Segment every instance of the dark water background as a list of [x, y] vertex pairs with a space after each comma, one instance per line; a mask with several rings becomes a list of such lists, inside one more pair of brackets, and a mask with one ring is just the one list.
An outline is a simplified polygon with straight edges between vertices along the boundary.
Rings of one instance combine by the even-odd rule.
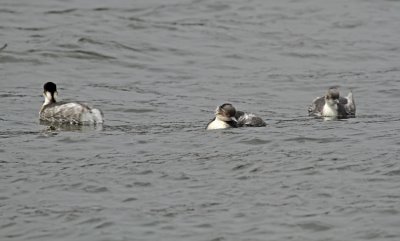
[[[400, 106], [400, 1], [349, 0], [327, 1], [315, 0], [293, 1], [235, 0], [230, 1], [198, 0], [140, 1], [84, 0], [56, 1], [0, 0], [0, 45], [9, 44], [0, 54], [0, 240], [83, 240], [172, 240], [198, 241], [247, 240], [400, 240]], [[42, 103], [42, 86], [47, 80], [58, 83], [60, 99], [87, 101], [103, 110], [106, 120], [103, 128], [50, 129], [38, 123], [38, 112]], [[343, 94], [352, 89], [356, 98], [358, 118], [341, 121], [324, 121], [306, 117], [306, 110], [312, 99], [323, 94], [331, 85], [339, 85]], [[249, 128], [206, 132], [204, 128], [216, 106], [229, 101], [239, 109], [257, 113], [268, 122], [267, 128]]]

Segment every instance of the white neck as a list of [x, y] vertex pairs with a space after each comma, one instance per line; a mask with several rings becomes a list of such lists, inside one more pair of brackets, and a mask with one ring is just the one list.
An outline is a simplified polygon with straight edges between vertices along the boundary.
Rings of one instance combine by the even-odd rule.
[[217, 119], [221, 121], [228, 122], [228, 121], [232, 121], [232, 118], [230, 117], [228, 117], [217, 114], [216, 116], [216, 120]]
[[[47, 91], [43, 93], [43, 95], [45, 99], [45, 100], [43, 105], [47, 105], [53, 102], [55, 102], [55, 96], [53, 99], [53, 97], [49, 91]], [[53, 94], [56, 95], [56, 93]]]

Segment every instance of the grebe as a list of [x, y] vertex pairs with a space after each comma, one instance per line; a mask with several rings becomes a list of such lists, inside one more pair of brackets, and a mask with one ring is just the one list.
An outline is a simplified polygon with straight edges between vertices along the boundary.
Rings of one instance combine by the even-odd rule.
[[335, 118], [340, 118], [338, 119], [344, 118], [355, 117], [356, 112], [356, 108], [352, 91], [345, 97], [340, 97], [339, 90], [335, 87], [331, 87], [333, 88], [328, 89], [326, 96], [315, 98], [312, 103], [308, 108], [308, 112], [310, 116], [324, 117]]
[[85, 104], [74, 102], [56, 102], [55, 98], [58, 94], [56, 85], [52, 82], [47, 82], [44, 86], [44, 90], [43, 95], [45, 99], [40, 111], [39, 116], [41, 121], [64, 123], [74, 124], [78, 125], [87, 124], [95, 124], [104, 122], [103, 113], [98, 109], [91, 108]]
[[215, 116], [208, 124], [206, 128], [207, 130], [220, 129], [234, 128], [238, 127], [237, 125], [237, 121], [235, 117], [236, 113], [236, 109], [230, 104], [226, 103], [222, 105], [217, 107], [215, 111]]
[[241, 127], [259, 127], [266, 126], [266, 123], [259, 117], [251, 113], [246, 113], [242, 111], [237, 111], [230, 103], [226, 103], [218, 107], [215, 111], [215, 118], [211, 120], [208, 124], [206, 128], [207, 130], [216, 129], [221, 129]]

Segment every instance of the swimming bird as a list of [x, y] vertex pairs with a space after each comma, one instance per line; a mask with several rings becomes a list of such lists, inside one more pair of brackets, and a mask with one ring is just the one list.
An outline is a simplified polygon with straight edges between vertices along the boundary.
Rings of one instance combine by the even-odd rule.
[[207, 130], [220, 129], [234, 128], [238, 127], [237, 125], [237, 121], [235, 117], [236, 113], [236, 109], [234, 108], [232, 104], [226, 103], [222, 105], [217, 107], [215, 111], [215, 117], [208, 123], [206, 128]]
[[65, 124], [75, 124], [77, 125], [88, 124], [104, 123], [103, 114], [99, 109], [92, 108], [84, 104], [76, 102], [56, 102], [56, 97], [58, 93], [56, 85], [52, 82], [48, 82], [44, 84], [44, 90], [43, 95], [45, 99], [43, 104], [40, 110], [39, 117], [41, 121], [55, 122]]
[[215, 118], [211, 120], [208, 124], [206, 128], [207, 130], [216, 129], [221, 129], [241, 127], [259, 127], [266, 126], [266, 123], [259, 117], [251, 113], [246, 113], [242, 111], [237, 111], [233, 105], [229, 103], [226, 103], [218, 107], [215, 111]]
[[356, 112], [356, 108], [352, 91], [345, 97], [340, 97], [339, 91], [336, 87], [332, 87], [328, 89], [328, 90], [325, 96], [315, 98], [312, 103], [308, 108], [308, 112], [310, 116], [337, 118], [341, 119], [344, 118], [355, 117]]

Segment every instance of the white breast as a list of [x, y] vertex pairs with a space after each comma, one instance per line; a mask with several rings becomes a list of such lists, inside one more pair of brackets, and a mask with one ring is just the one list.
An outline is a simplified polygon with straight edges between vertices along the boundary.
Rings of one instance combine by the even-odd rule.
[[228, 123], [227, 123], [218, 119], [216, 119], [210, 123], [207, 127], [207, 130], [220, 129], [232, 128], [231, 127]]
[[336, 117], [338, 116], [338, 112], [336, 108], [334, 108], [338, 106], [333, 107], [329, 105], [326, 102], [323, 108], [322, 115], [325, 117]]

